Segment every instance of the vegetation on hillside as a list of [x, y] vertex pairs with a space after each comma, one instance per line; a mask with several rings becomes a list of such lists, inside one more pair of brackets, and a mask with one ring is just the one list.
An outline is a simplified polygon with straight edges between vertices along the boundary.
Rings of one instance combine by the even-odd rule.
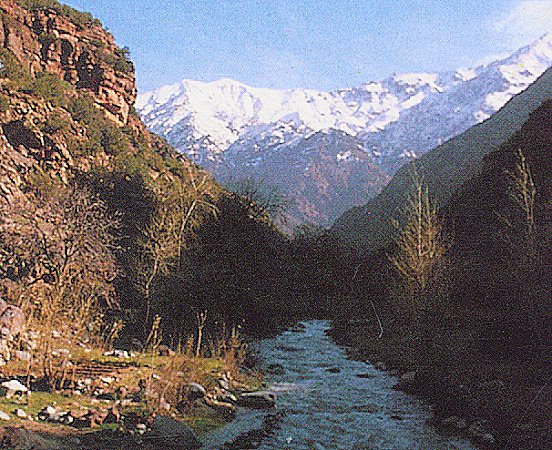
[[[552, 288], [551, 265], [552, 243], [551, 186], [552, 102], [548, 101], [535, 111], [517, 134], [485, 159], [481, 173], [466, 183], [455, 193], [447, 206], [438, 212], [432, 208], [429, 193], [418, 180], [412, 184], [413, 192], [397, 241], [385, 250], [364, 256], [359, 262], [359, 272], [347, 298], [338, 305], [339, 329], [347, 330], [348, 344], [355, 343], [373, 358], [380, 358], [404, 372], [415, 369], [418, 382], [405, 386], [435, 402], [437, 416], [444, 419], [454, 416], [466, 419], [468, 424], [479, 419], [498, 437], [497, 445], [501, 448], [549, 448], [552, 443], [548, 428], [550, 396], [544, 393], [548, 377], [547, 345], [551, 340], [550, 328]], [[386, 332], [381, 337], [379, 320]]]
[[55, 0], [15, 0], [22, 7], [30, 11], [52, 10], [66, 17], [74, 23], [82, 28], [90, 26], [97, 26], [101, 27], [101, 22], [93, 17], [91, 13], [79, 11], [67, 5], [62, 4]]

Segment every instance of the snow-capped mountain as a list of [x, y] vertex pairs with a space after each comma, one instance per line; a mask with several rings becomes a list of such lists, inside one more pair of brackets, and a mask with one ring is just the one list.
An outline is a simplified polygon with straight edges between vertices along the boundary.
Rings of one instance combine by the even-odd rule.
[[[175, 147], [209, 169], [223, 182], [241, 177], [252, 177], [280, 187], [291, 200], [290, 212], [293, 224], [308, 221], [325, 225], [362, 198], [375, 193], [401, 165], [488, 118], [516, 94], [524, 90], [552, 64], [552, 32], [532, 44], [517, 51], [507, 58], [476, 68], [439, 73], [396, 74], [382, 81], [366, 83], [359, 87], [325, 92], [305, 89], [277, 90], [256, 88], [228, 79], [207, 83], [187, 80], [138, 95], [137, 108], [149, 129], [163, 136]], [[337, 190], [336, 179], [363, 179], [361, 184], [347, 183]], [[324, 157], [312, 149], [312, 142], [326, 142]], [[359, 195], [355, 190], [364, 189], [366, 184], [377, 187]], [[338, 197], [330, 202], [321, 200], [329, 195]]]

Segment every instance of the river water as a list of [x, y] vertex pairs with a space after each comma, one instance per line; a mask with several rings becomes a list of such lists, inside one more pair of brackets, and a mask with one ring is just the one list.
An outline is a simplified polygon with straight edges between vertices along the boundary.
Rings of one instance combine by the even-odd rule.
[[277, 393], [277, 405], [274, 411], [266, 412], [243, 410], [239, 412], [237, 420], [207, 437], [205, 448], [278, 450], [343, 449], [349, 450], [362, 449], [401, 450], [410, 449], [429, 450], [452, 449], [474, 449], [472, 445], [460, 439], [441, 435], [426, 423], [430, 416], [429, 407], [413, 396], [391, 389], [398, 379], [376, 369], [370, 364], [348, 359], [344, 350], [325, 334], [332, 324], [327, 321], [306, 321], [275, 337], [257, 342], [256, 347], [265, 367], [278, 364], [280, 374], [265, 376], [269, 389]]

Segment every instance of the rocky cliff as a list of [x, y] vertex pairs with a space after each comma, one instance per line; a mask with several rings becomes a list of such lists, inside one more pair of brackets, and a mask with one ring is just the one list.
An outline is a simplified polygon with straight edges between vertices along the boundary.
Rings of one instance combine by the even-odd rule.
[[100, 23], [87, 13], [82, 13], [51, 0], [45, 1], [3, 0], [0, 4], [0, 156], [0, 203], [9, 204], [16, 198], [24, 198], [31, 182], [40, 176], [66, 183], [77, 173], [85, 173], [103, 168], [108, 171], [140, 172], [148, 178], [165, 170], [159, 154], [189, 166], [189, 161], [176, 153], [161, 140], [147, 131], [133, 110], [136, 90], [133, 64], [127, 58], [127, 50], [119, 48], [110, 34], [103, 29]]
[[3, 0], [0, 6], [0, 36], [3, 40], [3, 47], [11, 52], [20, 63], [34, 76], [45, 71], [56, 75], [80, 89], [90, 92], [97, 104], [103, 107], [108, 115], [119, 124], [126, 124], [136, 96], [133, 64], [127, 60], [125, 51], [117, 47], [112, 36], [103, 29], [100, 23], [87, 14], [77, 12], [52, 3], [51, 7], [37, 6], [30, 2], [18, 2], [11, 0]]

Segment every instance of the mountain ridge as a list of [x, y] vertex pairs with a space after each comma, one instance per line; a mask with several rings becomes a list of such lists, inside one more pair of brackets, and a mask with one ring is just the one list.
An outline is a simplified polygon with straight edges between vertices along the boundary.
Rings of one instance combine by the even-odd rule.
[[[320, 200], [324, 184], [331, 183], [332, 162], [325, 172], [321, 184], [308, 195], [302, 185], [316, 183], [307, 169], [318, 163], [315, 159], [306, 159], [302, 168], [297, 167], [294, 184], [288, 181], [289, 171], [281, 172], [272, 159], [276, 152], [284, 152], [290, 155], [308, 154], [308, 140], [314, 135], [334, 130], [342, 132], [342, 138], [335, 141], [332, 150], [335, 161], [343, 166], [351, 163], [343, 155], [349, 146], [349, 138], [355, 138], [357, 147], [366, 154], [367, 165], [341, 169], [357, 177], [381, 180], [378, 189], [372, 189], [368, 195], [377, 194], [389, 180], [383, 174], [392, 175], [403, 165], [491, 116], [511, 98], [525, 89], [552, 64], [552, 32], [505, 58], [476, 68], [437, 73], [395, 74], [379, 82], [368, 82], [358, 87], [325, 92], [308, 89], [275, 90], [250, 87], [234, 80], [224, 79], [208, 83], [187, 80], [147, 93], [139, 94], [136, 106], [148, 128], [165, 138], [177, 149], [211, 172], [222, 183], [228, 182], [228, 168], [240, 164], [239, 172], [245, 177], [262, 179], [269, 185], [284, 185], [289, 202], [288, 215], [292, 223], [298, 224], [308, 222], [328, 227], [333, 220], [352, 206], [347, 199], [360, 197], [351, 182], [342, 193], [343, 206], [336, 202], [327, 203]], [[305, 215], [305, 200], [315, 208], [313, 214]]]
[[392, 222], [401, 217], [411, 186], [413, 172], [424, 178], [436, 205], [443, 205], [460, 185], [479, 170], [484, 157], [510, 138], [542, 103], [552, 98], [552, 69], [548, 69], [542, 76], [526, 90], [510, 99], [506, 105], [488, 120], [474, 126], [424, 155], [419, 159], [400, 168], [386, 187], [365, 205], [353, 208], [341, 216], [332, 227], [344, 242], [353, 247], [374, 251], [389, 244], [397, 232]]

